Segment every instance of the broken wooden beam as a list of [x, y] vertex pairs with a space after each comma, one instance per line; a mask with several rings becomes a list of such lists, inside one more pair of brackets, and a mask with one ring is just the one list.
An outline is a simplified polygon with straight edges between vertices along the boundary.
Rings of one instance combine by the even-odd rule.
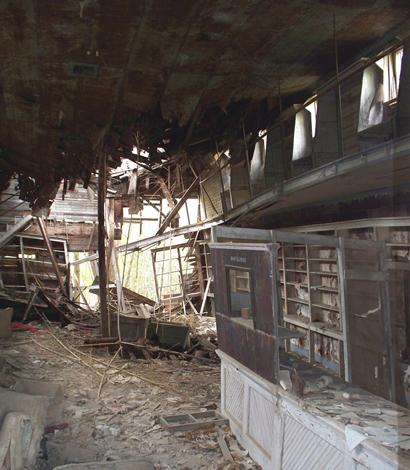
[[209, 277], [207, 281], [207, 283], [203, 297], [202, 302], [199, 313], [201, 317], [203, 315], [210, 287], [212, 281], [212, 277]]
[[[131, 253], [147, 246], [158, 243], [164, 240], [168, 240], [170, 236], [170, 232], [167, 233], [153, 236], [137, 240], [134, 242], [117, 246], [117, 252]], [[223, 223], [224, 221], [222, 217], [219, 216], [215, 218], [189, 226], [182, 227], [172, 230], [172, 236], [178, 237], [177, 236], [208, 229]], [[87, 262], [98, 260], [99, 256], [98, 253], [70, 262], [71, 266], [73, 266]]]
[[34, 303], [39, 292], [39, 288], [37, 287], [35, 287], [31, 294], [30, 298], [24, 313], [23, 315], [22, 322], [25, 322], [27, 319], [31, 309]]
[[173, 219], [178, 213], [181, 208], [188, 198], [189, 196], [199, 183], [199, 177], [196, 177], [189, 187], [182, 196], [178, 202], [175, 206], [165, 218], [158, 231], [156, 235], [161, 235], [169, 225]]
[[139, 303], [146, 304], [153, 307], [157, 304], [156, 303], [155, 301], [132, 290], [123, 286], [122, 288], [124, 296], [129, 300], [132, 300]]

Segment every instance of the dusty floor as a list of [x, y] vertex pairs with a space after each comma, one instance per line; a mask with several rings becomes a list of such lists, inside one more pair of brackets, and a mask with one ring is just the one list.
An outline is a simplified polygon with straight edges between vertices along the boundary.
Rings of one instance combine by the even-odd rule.
[[[124, 361], [117, 357], [107, 369], [112, 356], [105, 352], [81, 348], [82, 340], [76, 331], [54, 328], [53, 332], [71, 351], [66, 350], [51, 334], [14, 333], [13, 338], [0, 343], [0, 355], [8, 361], [10, 383], [16, 377], [46, 380], [60, 383], [64, 389], [63, 422], [68, 424], [66, 428], [47, 435], [47, 459], [40, 459], [37, 469], [46, 470], [68, 463], [102, 460], [130, 459], [137, 456], [150, 456], [160, 469], [249, 469], [258, 468], [225, 427], [223, 432], [233, 458], [233, 463], [224, 458], [217, 441], [217, 430], [172, 434], [157, 423], [158, 415], [176, 414], [213, 408], [219, 404], [219, 365], [166, 359]], [[139, 375], [162, 385], [159, 387], [148, 383], [131, 374]], [[109, 380], [103, 386], [98, 400], [98, 391], [103, 377]]]

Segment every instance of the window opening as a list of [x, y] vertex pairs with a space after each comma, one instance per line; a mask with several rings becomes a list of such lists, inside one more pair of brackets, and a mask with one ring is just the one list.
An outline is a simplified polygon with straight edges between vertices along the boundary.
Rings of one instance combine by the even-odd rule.
[[388, 102], [397, 99], [399, 87], [402, 61], [403, 53], [403, 47], [391, 53], [386, 55], [377, 61], [376, 60], [376, 65], [382, 69], [383, 73], [383, 102]]
[[313, 102], [306, 106], [306, 110], [310, 112], [311, 118], [311, 132], [312, 138], [314, 138], [316, 134], [317, 116], [317, 100], [313, 101]]
[[387, 107], [395, 104], [398, 96], [402, 58], [403, 54], [403, 48], [401, 48], [384, 56], [364, 69], [363, 74], [360, 101], [360, 107], [358, 127], [359, 132], [380, 124], [386, 121], [391, 113]]
[[306, 107], [297, 112], [295, 116], [295, 123], [293, 141], [293, 146], [292, 161], [296, 161], [311, 156], [313, 149], [313, 139], [316, 133], [317, 101], [314, 101]]
[[251, 286], [252, 278], [250, 270], [234, 268], [227, 268], [228, 284], [228, 292], [231, 316], [240, 317], [246, 320], [251, 320], [253, 317], [253, 310], [252, 291]]

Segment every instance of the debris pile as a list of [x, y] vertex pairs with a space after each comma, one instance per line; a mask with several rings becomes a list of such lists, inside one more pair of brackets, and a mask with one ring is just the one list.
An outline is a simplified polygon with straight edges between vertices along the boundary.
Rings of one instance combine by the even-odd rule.
[[[2, 368], [9, 378], [7, 387], [12, 386], [23, 377], [50, 381], [64, 390], [62, 412], [59, 421], [47, 424], [41, 446], [42, 452], [35, 468], [39, 470], [50, 470], [62, 465], [84, 462], [114, 462], [118, 465], [124, 461], [143, 459], [148, 460], [154, 469], [256, 469], [257, 467], [238, 444], [226, 425], [226, 421], [202, 426], [211, 416], [218, 416], [219, 390], [219, 365], [211, 361], [206, 362], [181, 356], [177, 359], [171, 355], [165, 355], [160, 358], [132, 360], [122, 358], [119, 353], [109, 355], [105, 347], [85, 347], [85, 339], [95, 338], [95, 332], [69, 325], [64, 328], [45, 323], [37, 326], [46, 334], [34, 334], [29, 331], [14, 332], [11, 340], [0, 341], [1, 357], [6, 358]], [[197, 417], [197, 429], [188, 429], [172, 432], [162, 424], [163, 418], [180, 415]]]

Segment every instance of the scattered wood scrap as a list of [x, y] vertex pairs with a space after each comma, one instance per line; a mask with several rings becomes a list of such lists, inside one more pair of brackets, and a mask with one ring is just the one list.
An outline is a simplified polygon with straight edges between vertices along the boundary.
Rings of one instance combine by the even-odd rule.
[[171, 432], [186, 431], [193, 431], [212, 428], [216, 426], [229, 425], [229, 420], [223, 417], [216, 411], [207, 411], [205, 412], [197, 412], [186, 414], [160, 416], [159, 419], [160, 424], [166, 429]]
[[225, 437], [221, 430], [222, 429], [218, 429], [218, 436], [217, 441], [225, 460], [232, 462], [234, 462], [233, 458], [226, 442]]

